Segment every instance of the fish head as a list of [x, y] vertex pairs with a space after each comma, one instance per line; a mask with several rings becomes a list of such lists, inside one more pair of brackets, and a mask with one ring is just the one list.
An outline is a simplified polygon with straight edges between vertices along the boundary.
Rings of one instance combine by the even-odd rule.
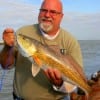
[[21, 34], [17, 34], [16, 37], [18, 48], [19, 52], [25, 57], [29, 57], [33, 55], [34, 55], [34, 54], [36, 51], [36, 47], [32, 41], [33, 40], [31, 40], [25, 36]]

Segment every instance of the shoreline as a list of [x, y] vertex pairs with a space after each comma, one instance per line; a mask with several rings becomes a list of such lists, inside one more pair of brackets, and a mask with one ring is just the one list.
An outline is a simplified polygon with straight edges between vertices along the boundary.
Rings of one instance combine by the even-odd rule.
[[1, 45], [5, 44], [4, 43], [1, 39], [0, 44]]

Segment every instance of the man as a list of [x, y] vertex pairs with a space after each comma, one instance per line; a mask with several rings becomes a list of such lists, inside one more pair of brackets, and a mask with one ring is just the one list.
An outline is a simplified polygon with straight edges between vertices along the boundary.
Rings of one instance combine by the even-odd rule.
[[[41, 42], [42, 43], [52, 47], [57, 47], [57, 51], [65, 55], [69, 55], [74, 58], [74, 59], [80, 66], [84, 66], [82, 64], [82, 57], [80, 47], [76, 39], [67, 32], [60, 27], [60, 24], [63, 17], [63, 9], [62, 4], [60, 0], [53, 0], [55, 1], [49, 0], [44, 0], [41, 6], [38, 18], [38, 24], [25, 26], [20, 28], [21, 29], [17, 30], [16, 34], [24, 34], [28, 36]], [[20, 98], [26, 100], [63, 100], [66, 95], [67, 95], [67, 91], [65, 87], [66, 87], [62, 78], [62, 76], [60, 72], [56, 69], [49, 68], [46, 70], [44, 70], [40, 69], [38, 73], [32, 66], [34, 66], [27, 58], [22, 56], [19, 52], [18, 52], [14, 54], [18, 55], [14, 58], [16, 58], [16, 68], [15, 72], [14, 89], [14, 95], [16, 98]], [[14, 36], [13, 29], [9, 28], [7, 30], [6, 28], [4, 35], [3, 33], [3, 38], [5, 42], [5, 46], [9, 46], [9, 50], [5, 51], [8, 52], [13, 46], [14, 48]], [[5, 65], [5, 64], [2, 59], [2, 64]], [[10, 34], [10, 36], [7, 36], [7, 34]]]

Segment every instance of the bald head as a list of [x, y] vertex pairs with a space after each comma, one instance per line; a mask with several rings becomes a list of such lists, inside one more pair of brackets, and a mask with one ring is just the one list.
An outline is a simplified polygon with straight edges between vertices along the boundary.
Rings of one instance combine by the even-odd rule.
[[56, 10], [60, 12], [63, 12], [63, 6], [61, 1], [59, 0], [43, 0], [41, 7], [41, 8], [48, 7], [54, 10]]

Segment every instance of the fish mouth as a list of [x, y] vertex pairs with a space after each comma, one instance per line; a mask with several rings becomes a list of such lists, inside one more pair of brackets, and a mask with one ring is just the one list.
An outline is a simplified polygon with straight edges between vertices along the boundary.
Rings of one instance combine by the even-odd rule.
[[36, 51], [36, 45], [32, 43], [33, 39], [32, 38], [22, 34], [18, 34], [17, 37], [17, 45], [19, 49], [19, 50], [24, 57], [31, 57]]

